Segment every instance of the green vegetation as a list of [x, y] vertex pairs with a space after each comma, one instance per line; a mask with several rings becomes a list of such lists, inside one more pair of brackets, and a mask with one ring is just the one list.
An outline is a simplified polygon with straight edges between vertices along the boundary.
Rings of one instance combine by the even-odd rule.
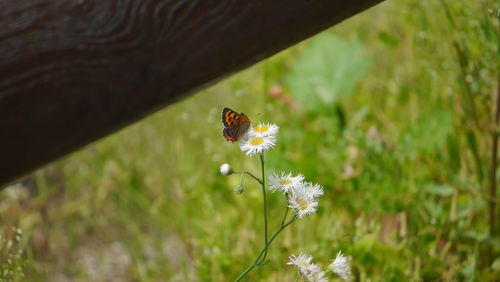
[[[259, 172], [259, 159], [246, 157], [237, 146], [223, 140], [220, 110], [226, 106], [248, 115], [253, 122], [266, 121], [278, 124], [281, 128], [277, 146], [266, 153], [266, 165], [269, 170], [299, 172], [326, 188], [318, 212], [295, 223], [276, 239], [268, 256], [270, 263], [251, 272], [247, 281], [296, 281], [295, 268], [286, 265], [289, 254], [303, 252], [314, 254], [315, 260], [326, 262], [340, 250], [353, 258], [353, 274], [361, 281], [490, 281], [500, 278], [500, 198], [488, 196], [489, 186], [500, 179], [491, 179], [492, 139], [500, 133], [492, 118], [497, 94], [499, 67], [500, 29], [498, 15], [499, 3], [494, 1], [449, 0], [435, 1], [406, 0], [385, 2], [220, 83], [36, 172], [29, 185], [11, 187], [0, 193], [0, 225], [4, 234], [16, 225], [24, 231], [23, 245], [27, 263], [24, 273], [30, 280], [61, 281], [70, 277], [80, 281], [231, 281], [251, 263], [262, 243], [261, 188], [250, 180], [245, 180], [245, 191], [241, 196], [232, 191], [241, 178], [221, 176], [218, 170], [221, 163], [229, 163], [236, 168]], [[283, 210], [282, 196], [270, 193], [268, 199], [268, 215], [272, 231], [279, 226]], [[495, 203], [496, 221], [489, 221], [490, 202]]]
[[13, 228], [10, 232], [5, 235], [9, 236], [7, 237], [0, 236], [0, 281], [20, 281], [24, 276], [23, 268], [25, 264], [25, 260], [22, 255], [22, 250], [20, 244], [22, 240], [22, 231], [19, 229]]

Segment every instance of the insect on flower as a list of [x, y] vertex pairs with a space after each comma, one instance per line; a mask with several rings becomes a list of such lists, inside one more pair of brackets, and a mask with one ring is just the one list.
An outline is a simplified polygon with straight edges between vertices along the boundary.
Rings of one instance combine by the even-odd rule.
[[225, 137], [227, 141], [235, 142], [239, 140], [239, 138], [246, 134], [250, 127], [251, 123], [248, 117], [243, 113], [238, 113], [233, 110], [228, 108], [224, 108], [222, 112], [222, 122], [224, 126], [223, 132], [223, 136]]

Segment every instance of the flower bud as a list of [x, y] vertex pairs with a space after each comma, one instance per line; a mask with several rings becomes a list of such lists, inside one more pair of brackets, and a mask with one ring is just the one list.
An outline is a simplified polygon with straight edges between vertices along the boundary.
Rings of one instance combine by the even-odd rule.
[[224, 164], [220, 166], [220, 173], [223, 175], [231, 175], [233, 172], [232, 167], [228, 164]]
[[235, 186], [234, 190], [238, 195], [242, 194], [244, 191], [243, 187], [241, 186], [243, 185], [240, 185], [236, 187]]

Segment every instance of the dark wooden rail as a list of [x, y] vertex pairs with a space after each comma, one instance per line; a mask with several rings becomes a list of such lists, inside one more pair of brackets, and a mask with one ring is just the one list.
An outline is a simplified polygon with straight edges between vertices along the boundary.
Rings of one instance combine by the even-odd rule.
[[127, 125], [153, 112], [214, 81], [251, 65], [371, 6], [383, 0], [0, 0], [0, 186], [40, 166]]

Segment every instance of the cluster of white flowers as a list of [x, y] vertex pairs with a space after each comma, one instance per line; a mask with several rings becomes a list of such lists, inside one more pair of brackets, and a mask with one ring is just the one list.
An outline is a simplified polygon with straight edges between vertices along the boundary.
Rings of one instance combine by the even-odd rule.
[[[269, 185], [268, 189], [273, 192], [280, 191], [285, 194], [288, 201], [288, 207], [296, 211], [296, 217], [301, 218], [309, 214], [316, 212], [318, 205], [318, 198], [324, 194], [323, 187], [320, 185], [305, 181], [305, 177], [301, 174], [294, 175], [291, 173], [275, 173], [269, 177]], [[289, 256], [290, 260], [287, 264], [297, 266], [300, 275], [310, 282], [323, 282], [328, 281], [326, 273], [331, 272], [336, 274], [345, 281], [349, 280], [351, 275], [351, 266], [350, 268], [351, 257], [346, 257], [339, 251], [336, 257], [328, 267], [327, 271], [323, 271], [320, 265], [312, 263], [312, 256], [304, 254]], [[254, 127], [250, 127], [248, 131], [239, 142], [240, 149], [249, 156], [260, 154], [276, 145], [276, 136], [279, 131], [279, 127], [274, 124], [264, 123], [260, 123]], [[248, 172], [234, 172], [229, 164], [222, 164], [219, 171], [223, 175], [230, 175], [233, 173], [247, 173], [259, 182], [264, 187], [265, 183], [264, 179], [259, 179]], [[241, 183], [235, 190], [239, 194], [244, 191]], [[264, 169], [262, 177], [265, 178]], [[241, 277], [245, 275], [248, 271], [243, 273]], [[264, 164], [262, 155], [262, 166]], [[294, 217], [289, 223], [296, 219]], [[250, 270], [256, 265], [251, 266]]]
[[262, 152], [271, 148], [276, 145], [276, 136], [279, 131], [279, 127], [274, 124], [264, 123], [260, 123], [256, 126], [250, 128], [246, 134], [245, 138], [239, 142], [240, 149], [244, 152], [249, 156], [253, 156], [257, 154], [261, 154]]
[[312, 282], [324, 282], [328, 281], [324, 272], [319, 265], [312, 263], [312, 256], [303, 254], [298, 255], [300, 256], [290, 255], [290, 260], [287, 264], [291, 265], [295, 265], [298, 269], [300, 275], [304, 277], [307, 281]]
[[319, 184], [315, 184], [308, 182], [304, 182], [304, 176], [301, 174], [294, 176], [290, 173], [286, 174], [286, 173], [277, 174], [275, 173], [269, 177], [270, 186], [268, 190], [275, 191], [279, 190], [288, 196], [289, 207], [295, 210], [299, 218], [316, 211], [318, 204], [318, 197], [324, 194], [323, 189]]
[[[301, 254], [298, 256], [292, 255], [289, 257], [290, 261], [286, 264], [291, 265], [295, 265], [298, 269], [300, 275], [304, 277], [307, 281], [312, 282], [323, 282], [328, 281], [325, 271], [323, 271], [319, 265], [312, 263], [312, 256], [303, 254]], [[350, 280], [351, 273], [351, 269], [350, 265], [351, 257], [345, 257], [340, 250], [333, 262], [328, 266], [328, 270], [336, 274], [346, 281]]]
[[[301, 218], [308, 214], [316, 212], [318, 204], [318, 197], [323, 195], [323, 188], [319, 185], [308, 182], [304, 182], [305, 177], [301, 174], [294, 176], [290, 173], [275, 174], [269, 176], [269, 190], [273, 192], [279, 190], [288, 196], [288, 207], [294, 209], [297, 213], [298, 217]], [[260, 123], [256, 126], [251, 126], [248, 131], [243, 137], [239, 144], [241, 150], [249, 156], [253, 156], [273, 147], [276, 145], [276, 141], [279, 128], [276, 124], [264, 123]], [[220, 168], [221, 175], [229, 175], [233, 173], [231, 167], [227, 164], [223, 164]]]

